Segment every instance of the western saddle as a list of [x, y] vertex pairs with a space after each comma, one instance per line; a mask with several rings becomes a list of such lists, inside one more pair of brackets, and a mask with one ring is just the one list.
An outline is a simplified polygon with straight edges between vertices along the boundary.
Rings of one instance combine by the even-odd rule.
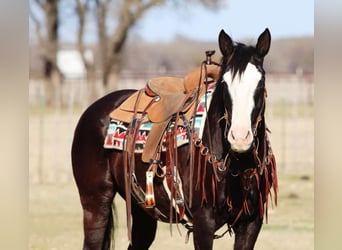
[[210, 64], [205, 67], [200, 67], [188, 72], [184, 78], [176, 77], [162, 77], [154, 78], [148, 81], [144, 88], [139, 90], [122, 103], [118, 108], [111, 112], [110, 118], [127, 123], [131, 123], [133, 118], [138, 119], [141, 123], [152, 122], [153, 126], [147, 139], [142, 156], [143, 162], [149, 162], [155, 155], [157, 147], [163, 134], [173, 115], [179, 113], [183, 113], [187, 119], [190, 119], [196, 106], [196, 96], [204, 95], [205, 89], [204, 85], [218, 80], [220, 67], [214, 64]]

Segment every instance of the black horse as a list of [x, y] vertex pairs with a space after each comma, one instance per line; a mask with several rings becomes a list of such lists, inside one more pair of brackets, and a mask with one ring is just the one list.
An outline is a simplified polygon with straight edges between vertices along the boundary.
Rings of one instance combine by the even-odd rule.
[[[110, 120], [109, 114], [137, 90], [124, 90], [113, 92], [103, 97], [90, 106], [81, 116], [75, 131], [72, 147], [72, 160], [73, 172], [77, 185], [83, 210], [84, 238], [83, 249], [109, 249], [113, 227], [112, 203], [117, 192], [125, 199], [128, 198], [132, 222], [130, 242], [128, 249], [148, 249], [154, 240], [158, 220], [182, 223], [192, 233], [195, 249], [212, 249], [216, 231], [225, 225], [230, 234], [235, 234], [234, 249], [253, 249], [263, 222], [264, 214], [267, 218], [268, 198], [271, 194], [272, 185], [274, 198], [276, 204], [277, 186], [276, 165], [269, 141], [264, 117], [266, 94], [263, 60], [269, 50], [271, 39], [270, 33], [267, 28], [259, 37], [256, 46], [248, 46], [241, 43], [236, 43], [222, 30], [219, 35], [219, 47], [222, 54], [219, 78], [216, 84], [208, 110], [202, 138], [197, 138], [191, 130], [193, 142], [177, 148], [176, 170], [182, 184], [182, 201], [185, 208], [184, 216], [180, 216], [177, 208], [170, 199], [162, 182], [164, 178], [168, 178], [168, 173], [154, 180], [155, 209], [149, 209], [140, 204], [135, 196], [126, 193], [127, 175], [124, 170], [124, 154], [121, 150], [104, 149], [103, 145]], [[146, 180], [145, 174], [151, 164], [141, 161], [141, 154], [136, 154], [134, 175], [140, 185], [145, 188]], [[162, 153], [159, 163], [167, 161], [166, 154]]]

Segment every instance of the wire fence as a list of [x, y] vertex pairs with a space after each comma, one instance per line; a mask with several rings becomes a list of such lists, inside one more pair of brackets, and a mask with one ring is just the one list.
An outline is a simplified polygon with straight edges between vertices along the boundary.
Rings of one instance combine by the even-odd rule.
[[[29, 177], [31, 183], [51, 183], [72, 181], [71, 154], [71, 144], [75, 127], [81, 114], [88, 107], [87, 98], [88, 94], [86, 82], [82, 80], [64, 81], [62, 91], [66, 106], [56, 109], [52, 109], [45, 106], [45, 86], [43, 80], [30, 80], [29, 87], [29, 102], [30, 106], [29, 125]], [[271, 137], [273, 150], [276, 155], [279, 169], [290, 170], [304, 170], [308, 168], [313, 169], [314, 149], [314, 109], [313, 101], [314, 91], [313, 76], [300, 74], [294, 75], [283, 75], [276, 74], [267, 76], [266, 82], [268, 94], [266, 112], [266, 122], [272, 132]], [[141, 88], [147, 80], [140, 79], [122, 79], [117, 89], [130, 88]]]

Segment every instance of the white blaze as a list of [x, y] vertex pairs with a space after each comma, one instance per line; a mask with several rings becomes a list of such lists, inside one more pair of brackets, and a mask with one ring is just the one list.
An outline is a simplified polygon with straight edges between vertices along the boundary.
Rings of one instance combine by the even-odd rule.
[[232, 101], [232, 119], [231, 126], [230, 130], [228, 134], [228, 140], [231, 145], [233, 150], [240, 152], [245, 151], [249, 149], [253, 140], [251, 118], [251, 114], [253, 109], [255, 105], [254, 100], [254, 96], [255, 90], [262, 76], [262, 75], [254, 65], [250, 63], [248, 63], [246, 68], [241, 77], [237, 74], [233, 80], [232, 73], [229, 71], [224, 74], [223, 78], [227, 84]]

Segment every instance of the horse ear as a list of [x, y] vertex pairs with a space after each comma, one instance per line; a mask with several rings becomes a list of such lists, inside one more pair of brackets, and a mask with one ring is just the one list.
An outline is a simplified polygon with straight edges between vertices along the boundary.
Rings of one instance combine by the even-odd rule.
[[226, 32], [222, 29], [220, 32], [219, 37], [219, 47], [221, 52], [224, 57], [227, 57], [231, 55], [233, 51], [233, 42], [229, 35], [225, 33]]
[[266, 56], [269, 50], [271, 42], [271, 36], [270, 32], [268, 28], [266, 28], [264, 32], [260, 35], [257, 42], [256, 47], [258, 54], [262, 57]]

